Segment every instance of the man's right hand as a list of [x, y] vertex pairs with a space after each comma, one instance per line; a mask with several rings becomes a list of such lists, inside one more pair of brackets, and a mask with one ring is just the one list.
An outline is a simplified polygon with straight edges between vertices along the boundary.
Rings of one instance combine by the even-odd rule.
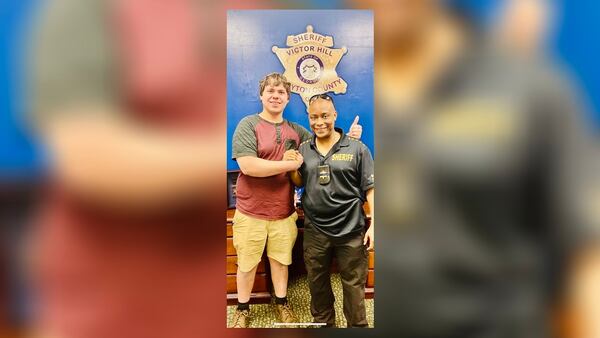
[[301, 152], [296, 151], [296, 158], [295, 163], [296, 161], [296, 166], [295, 170], [298, 170], [303, 163], [303, 156], [299, 153]]
[[290, 161], [294, 162], [294, 166], [290, 171], [299, 169], [303, 162], [303, 156], [296, 150], [290, 149], [292, 150], [288, 150], [284, 153], [283, 160], [286, 161]]
[[288, 150], [284, 153], [283, 158], [284, 161], [295, 161], [297, 158], [297, 151], [293, 149], [289, 149], [291, 150]]

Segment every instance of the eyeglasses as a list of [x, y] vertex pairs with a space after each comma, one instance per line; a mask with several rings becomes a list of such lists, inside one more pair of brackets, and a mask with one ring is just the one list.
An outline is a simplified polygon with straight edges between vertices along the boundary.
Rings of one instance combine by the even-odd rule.
[[323, 94], [317, 94], [313, 96], [309, 99], [309, 104], [310, 104], [314, 101], [318, 99], [322, 99], [333, 102], [333, 98], [327, 94], [321, 93]]

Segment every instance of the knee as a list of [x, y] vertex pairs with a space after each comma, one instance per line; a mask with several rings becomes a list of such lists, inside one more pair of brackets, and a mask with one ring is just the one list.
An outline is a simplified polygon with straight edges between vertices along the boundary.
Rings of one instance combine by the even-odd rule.
[[340, 276], [343, 282], [355, 285], [360, 285], [365, 284], [368, 272], [368, 268], [365, 268], [361, 266], [357, 266], [350, 268], [340, 269]]
[[258, 265], [258, 264], [248, 271], [244, 271], [238, 267], [237, 273], [238, 277], [245, 278], [249, 278], [253, 276], [256, 272]]
[[271, 269], [272, 270], [276, 270], [274, 269], [281, 270], [285, 270], [289, 267], [287, 265], [283, 264], [275, 259], [269, 257], [269, 261]]

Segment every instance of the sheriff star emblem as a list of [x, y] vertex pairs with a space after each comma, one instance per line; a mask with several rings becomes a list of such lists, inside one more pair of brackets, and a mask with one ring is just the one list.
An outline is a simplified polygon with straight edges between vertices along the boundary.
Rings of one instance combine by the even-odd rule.
[[330, 36], [326, 36], [313, 32], [313, 27], [308, 24], [306, 32], [296, 35], [288, 35], [286, 44], [290, 48], [280, 48], [276, 46], [272, 46], [272, 51], [275, 53], [285, 69], [284, 75], [291, 83], [291, 91], [300, 95], [307, 108], [311, 96], [328, 92], [332, 92], [336, 94], [345, 93], [347, 88], [347, 84], [343, 79], [339, 77], [335, 69], [342, 57], [347, 51], [347, 47], [337, 48], [333, 48], [333, 38]]

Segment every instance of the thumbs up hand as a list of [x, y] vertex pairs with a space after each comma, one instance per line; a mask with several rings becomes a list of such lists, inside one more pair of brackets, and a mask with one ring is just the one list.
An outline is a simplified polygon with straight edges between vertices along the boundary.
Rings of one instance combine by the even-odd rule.
[[351, 126], [347, 135], [354, 138], [360, 139], [362, 134], [362, 126], [358, 124], [359, 120], [359, 116], [357, 115], [354, 120]]

